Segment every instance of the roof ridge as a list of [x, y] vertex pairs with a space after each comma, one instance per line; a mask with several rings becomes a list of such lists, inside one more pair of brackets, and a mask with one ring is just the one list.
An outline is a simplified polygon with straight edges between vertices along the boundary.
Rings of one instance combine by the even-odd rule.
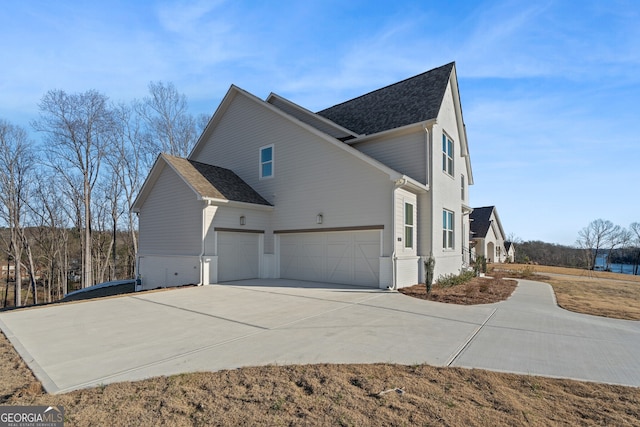
[[328, 107], [318, 111], [315, 113], [317, 114], [330, 109], [353, 101], [390, 88], [404, 83], [408, 81], [425, 75], [430, 73], [435, 72], [447, 67], [453, 67], [455, 61], [451, 62], [443, 65], [426, 71], [404, 79], [400, 81], [393, 83], [358, 96]]

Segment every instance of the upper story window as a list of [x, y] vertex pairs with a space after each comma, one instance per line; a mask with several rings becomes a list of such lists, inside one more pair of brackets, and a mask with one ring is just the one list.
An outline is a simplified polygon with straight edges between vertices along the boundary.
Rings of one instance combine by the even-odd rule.
[[414, 205], [405, 201], [405, 210], [404, 229], [405, 233], [404, 240], [404, 245], [405, 249], [414, 249]]
[[454, 213], [445, 209], [443, 211], [443, 249], [454, 249]]
[[272, 143], [271, 145], [260, 148], [260, 179], [271, 178], [274, 174], [274, 147]]
[[452, 176], [454, 175], [454, 146], [453, 142], [447, 135], [443, 133], [442, 140], [442, 170]]
[[466, 192], [465, 189], [465, 176], [463, 175], [461, 175], [461, 198], [463, 202], [465, 199]]

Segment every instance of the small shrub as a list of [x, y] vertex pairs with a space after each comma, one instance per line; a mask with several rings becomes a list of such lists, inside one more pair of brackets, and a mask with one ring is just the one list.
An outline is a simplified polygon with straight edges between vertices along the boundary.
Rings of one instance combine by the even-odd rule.
[[431, 291], [433, 281], [435, 264], [435, 259], [432, 255], [428, 255], [430, 256], [424, 260], [425, 279], [426, 289], [428, 295]]
[[525, 266], [525, 267], [518, 271], [518, 275], [519, 274], [521, 278], [525, 279], [533, 277], [536, 273], [534, 267], [530, 265]]
[[439, 287], [444, 288], [448, 288], [466, 283], [475, 277], [476, 275], [475, 271], [466, 271], [457, 275], [453, 274], [444, 275], [439, 277], [436, 283]]
[[477, 256], [475, 261], [474, 264], [474, 270], [476, 273], [476, 277], [480, 273], [486, 273], [487, 271], [487, 261], [485, 257], [481, 255], [480, 255], [478, 256]]

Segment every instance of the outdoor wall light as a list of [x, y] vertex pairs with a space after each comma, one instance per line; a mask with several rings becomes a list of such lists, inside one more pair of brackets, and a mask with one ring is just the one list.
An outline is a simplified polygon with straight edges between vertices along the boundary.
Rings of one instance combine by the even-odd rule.
[[316, 223], [318, 224], [322, 224], [323, 222], [323, 214], [321, 213], [317, 215], [316, 219]]
[[240, 225], [244, 226], [246, 224], [246, 220], [245, 216], [241, 215], [243, 216], [240, 216]]

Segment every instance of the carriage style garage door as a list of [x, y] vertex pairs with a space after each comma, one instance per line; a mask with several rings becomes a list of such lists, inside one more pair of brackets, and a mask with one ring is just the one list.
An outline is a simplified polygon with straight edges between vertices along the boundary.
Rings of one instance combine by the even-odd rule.
[[380, 234], [379, 230], [359, 231], [320, 232], [304, 233], [286, 233], [280, 234], [280, 276], [283, 278], [365, 286], [378, 287], [379, 279]]
[[218, 253], [218, 282], [236, 280], [259, 278], [259, 238], [260, 234], [256, 233], [230, 232], [219, 231], [217, 235]]

